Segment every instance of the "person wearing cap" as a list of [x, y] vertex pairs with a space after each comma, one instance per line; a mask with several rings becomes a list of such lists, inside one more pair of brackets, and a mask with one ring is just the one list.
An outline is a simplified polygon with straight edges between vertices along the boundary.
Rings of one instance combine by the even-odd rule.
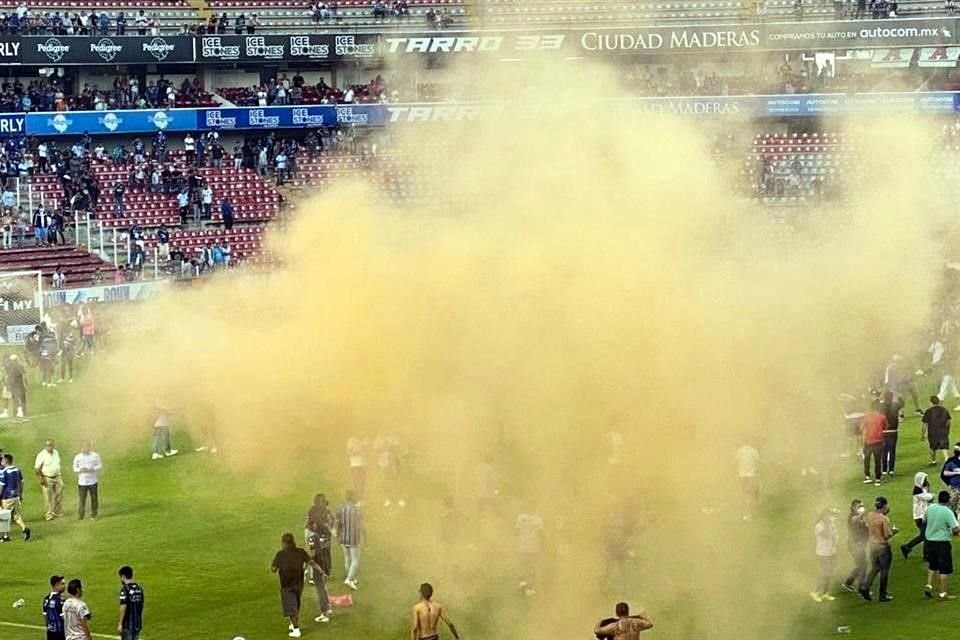
[[933, 598], [934, 578], [938, 578], [939, 591], [937, 597], [940, 601], [953, 600], [957, 597], [947, 593], [947, 585], [949, 577], [953, 572], [952, 547], [952, 537], [960, 534], [960, 525], [955, 514], [948, 506], [951, 497], [948, 491], [940, 491], [937, 500], [937, 504], [931, 505], [926, 511], [925, 515], [926, 523], [924, 556], [928, 562], [928, 574], [924, 594], [928, 598]]
[[892, 526], [888, 517], [889, 509], [887, 498], [880, 496], [875, 499], [875, 510], [867, 514], [864, 519], [868, 530], [868, 544], [867, 553], [870, 569], [859, 591], [860, 595], [867, 601], [872, 601], [870, 590], [878, 573], [880, 577], [878, 602], [890, 602], [893, 598], [888, 592], [889, 575], [893, 557], [889, 540], [898, 532]]
[[54, 439], [47, 439], [44, 446], [35, 458], [34, 470], [42, 489], [44, 504], [44, 520], [49, 521], [62, 516], [63, 484], [61, 470], [61, 461], [59, 452], [55, 447]]

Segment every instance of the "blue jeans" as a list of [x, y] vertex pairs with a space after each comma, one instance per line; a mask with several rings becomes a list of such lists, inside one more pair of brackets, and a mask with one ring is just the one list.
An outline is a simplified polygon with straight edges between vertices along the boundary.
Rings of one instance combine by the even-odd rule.
[[355, 545], [342, 545], [344, 556], [345, 571], [347, 572], [346, 579], [352, 581], [356, 579], [360, 563], [361, 550], [359, 546]]
[[169, 427], [154, 427], [153, 452], [155, 454], [163, 455], [172, 449], [170, 438], [170, 431]]

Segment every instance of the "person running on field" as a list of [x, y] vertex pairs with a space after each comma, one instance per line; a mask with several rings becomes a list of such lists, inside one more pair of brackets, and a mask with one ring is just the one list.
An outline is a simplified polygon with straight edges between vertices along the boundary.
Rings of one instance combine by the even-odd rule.
[[847, 541], [848, 551], [853, 559], [854, 565], [850, 573], [841, 585], [845, 590], [854, 593], [858, 592], [865, 582], [867, 568], [866, 549], [869, 533], [864, 518], [866, 509], [862, 501], [855, 498], [851, 503], [847, 521]]
[[922, 417], [922, 426], [921, 439], [926, 437], [930, 451], [930, 465], [936, 465], [936, 455], [938, 451], [942, 452], [945, 462], [949, 456], [949, 441], [951, 418], [949, 411], [941, 405], [939, 397], [935, 395], [930, 397], [931, 407], [926, 410]]
[[926, 515], [927, 523], [926, 527], [927, 539], [925, 550], [925, 556], [928, 562], [928, 574], [924, 594], [928, 599], [933, 597], [934, 580], [936, 576], [939, 589], [937, 596], [939, 600], [953, 600], [957, 597], [947, 593], [947, 586], [949, 577], [953, 572], [952, 545], [951, 541], [954, 536], [960, 535], [960, 525], [955, 514], [948, 506], [951, 497], [947, 491], [939, 491], [937, 504], [930, 506], [927, 510]]
[[459, 634], [454, 625], [449, 619], [443, 606], [439, 603], [432, 601], [433, 591], [432, 584], [424, 583], [419, 587], [420, 599], [413, 607], [413, 621], [411, 629], [411, 640], [439, 640], [438, 622], [442, 620], [448, 627], [455, 640], [459, 640]]
[[913, 548], [926, 540], [924, 535], [926, 526], [925, 517], [927, 509], [934, 497], [930, 491], [930, 487], [928, 475], [922, 471], [915, 474], [912, 501], [913, 499], [913, 518], [918, 530], [918, 534], [912, 539], [899, 547], [904, 558], [907, 559]]
[[309, 566], [320, 572], [320, 568], [303, 549], [296, 546], [294, 536], [290, 533], [284, 533], [281, 539], [282, 548], [275, 555], [271, 564], [271, 572], [279, 574], [282, 607], [284, 616], [290, 618], [288, 637], [295, 638], [301, 637], [300, 622], [300, 613], [305, 567]]

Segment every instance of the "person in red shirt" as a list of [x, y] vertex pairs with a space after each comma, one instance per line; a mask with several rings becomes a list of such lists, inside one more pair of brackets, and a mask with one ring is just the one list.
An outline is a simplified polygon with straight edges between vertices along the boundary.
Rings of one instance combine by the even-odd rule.
[[872, 456], [874, 468], [874, 484], [878, 487], [881, 483], [881, 462], [884, 438], [884, 432], [888, 427], [887, 417], [879, 411], [879, 403], [874, 403], [872, 410], [863, 417], [860, 426], [860, 430], [863, 437], [864, 469], [864, 484], [869, 484], [871, 480], [870, 475], [870, 462]]

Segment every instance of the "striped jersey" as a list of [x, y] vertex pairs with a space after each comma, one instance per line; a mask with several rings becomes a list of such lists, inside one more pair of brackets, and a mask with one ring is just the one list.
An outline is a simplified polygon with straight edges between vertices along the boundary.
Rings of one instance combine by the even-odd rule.
[[356, 546], [360, 544], [361, 531], [363, 526], [362, 514], [359, 507], [356, 504], [348, 502], [337, 509], [336, 519], [340, 544], [348, 546]]
[[47, 632], [56, 633], [63, 633], [64, 627], [62, 614], [63, 606], [63, 601], [61, 595], [56, 592], [50, 592], [43, 600], [42, 610], [45, 618]]
[[0, 470], [0, 499], [10, 499], [19, 498], [23, 480], [22, 473], [17, 466], [12, 465]]

